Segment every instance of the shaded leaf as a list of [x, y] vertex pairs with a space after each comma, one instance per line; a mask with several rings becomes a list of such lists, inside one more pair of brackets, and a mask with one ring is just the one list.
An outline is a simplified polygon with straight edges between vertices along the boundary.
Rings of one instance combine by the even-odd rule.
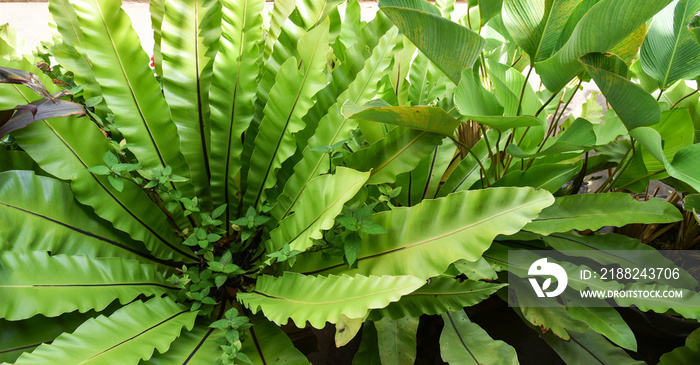
[[416, 356], [416, 335], [419, 323], [419, 317], [406, 317], [394, 320], [387, 318], [374, 322], [377, 333], [380, 360], [382, 364], [389, 365], [394, 364], [398, 365], [403, 364], [411, 364], [415, 362]]
[[700, 328], [691, 333], [686, 340], [685, 346], [676, 348], [672, 351], [661, 356], [659, 365], [688, 364], [696, 362], [700, 359]]
[[548, 333], [544, 334], [543, 338], [565, 362], [579, 362], [587, 364], [603, 364], [640, 365], [645, 363], [632, 359], [624, 350], [614, 345], [601, 335], [591, 330], [581, 333], [571, 333], [570, 340], [566, 341]]
[[514, 348], [502, 341], [498, 340], [493, 340], [479, 325], [472, 323], [463, 311], [459, 311], [449, 312], [442, 315], [444, 325], [442, 333], [440, 337], [440, 351], [442, 359], [451, 364], [487, 364], [491, 363], [508, 364], [518, 364], [517, 356]]
[[202, 325], [196, 325], [189, 331], [183, 331], [179, 336], [164, 353], [156, 354], [144, 363], [149, 364], [188, 364], [186, 363], [197, 364], [202, 363], [213, 364], [217, 359], [221, 357], [222, 350], [217, 341], [223, 338], [223, 331], [219, 331]]
[[586, 194], [558, 197], [553, 205], [544, 209], [540, 215], [530, 223], [524, 226], [523, 230], [544, 234], [549, 234], [555, 232], [565, 232], [573, 229], [582, 230], [588, 229], [596, 230], [604, 226], [615, 226], [619, 227], [632, 223], [668, 223], [677, 221], [681, 219], [680, 212], [672, 205], [660, 199], [653, 199], [649, 201], [637, 201], [628, 194], [620, 193], [608, 193], [604, 194]]
[[577, 307], [566, 307], [567, 311], [572, 318], [580, 320], [587, 323], [593, 330], [607, 337], [612, 342], [626, 349], [633, 351], [637, 351], [637, 342], [634, 334], [625, 321], [615, 309], [610, 307], [592, 307], [581, 306]]
[[389, 304], [386, 308], [373, 310], [370, 315], [369, 320], [375, 320], [382, 318], [398, 319], [405, 317], [418, 317], [423, 314], [433, 315], [454, 311], [477, 304], [505, 286], [505, 284], [494, 284], [467, 280], [461, 282], [457, 279], [441, 277], [430, 278], [430, 282], [412, 293], [405, 295], [397, 302]]
[[288, 336], [278, 327], [273, 323], [260, 314], [251, 317], [251, 323], [254, 325], [242, 334], [243, 345], [240, 351], [249, 357], [253, 364], [286, 364], [290, 365], [305, 364], [309, 364], [309, 362], [303, 354], [295, 348]]

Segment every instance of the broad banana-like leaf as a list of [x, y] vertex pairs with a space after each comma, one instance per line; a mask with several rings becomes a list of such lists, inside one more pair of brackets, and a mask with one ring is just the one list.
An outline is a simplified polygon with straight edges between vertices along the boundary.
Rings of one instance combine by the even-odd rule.
[[[694, 132], [692, 119], [688, 109], [683, 108], [666, 111], [661, 114], [661, 122], [650, 127], [658, 132], [663, 141], [663, 151], [666, 161], [672, 161], [677, 152], [682, 149], [693, 144], [693, 138]], [[650, 173], [665, 169], [663, 160], [659, 160], [651, 152], [645, 148], [642, 151], [642, 158], [647, 171]], [[665, 174], [654, 175], [654, 179], [660, 180], [668, 176]]]
[[262, 37], [262, 13], [264, 0], [236, 0], [222, 3], [222, 34], [219, 51], [216, 56], [213, 68], [213, 75], [209, 98], [211, 107], [211, 148], [210, 163], [212, 195], [215, 207], [227, 203], [227, 211], [222, 217], [222, 221], [227, 222], [235, 218], [238, 207], [237, 195], [239, 188], [236, 178], [241, 167], [242, 136], [248, 128], [255, 113], [253, 101], [257, 84], [259, 51], [258, 43]]
[[224, 337], [224, 331], [200, 325], [196, 325], [189, 331], [183, 331], [177, 339], [175, 339], [165, 353], [155, 354], [144, 364], [161, 364], [165, 365], [174, 364], [214, 364], [221, 356], [222, 352], [222, 348], [217, 342]]
[[436, 147], [442, 143], [444, 137], [439, 134], [403, 128], [395, 128], [388, 133], [386, 137], [373, 144], [369, 148], [361, 150], [350, 156], [346, 161], [348, 166], [361, 171], [370, 171], [370, 177], [367, 184], [375, 184], [392, 183], [396, 181], [397, 175], [414, 169], [424, 157], [431, 153]]
[[700, 358], [700, 328], [691, 333], [686, 340], [685, 346], [677, 348], [672, 351], [661, 356], [659, 365], [664, 365], [687, 364], [695, 362]]
[[462, 364], [518, 364], [517, 355], [514, 348], [502, 341], [498, 340], [494, 340], [478, 325], [471, 322], [467, 316], [461, 309], [457, 311], [449, 312], [442, 315], [444, 325], [442, 333], [440, 337], [440, 352], [443, 360], [453, 365]]
[[636, 139], [652, 156], [662, 163], [669, 175], [683, 181], [697, 191], [700, 191], [700, 174], [695, 163], [700, 155], [700, 144], [693, 144], [679, 150], [674, 156], [672, 161], [669, 161], [664, 152], [662, 138], [657, 130], [647, 127], [641, 127], [632, 131], [630, 135]]
[[[189, 178], [189, 169], [180, 152], [176, 127], [172, 124], [169, 111], [159, 85], [149, 66], [149, 57], [141, 47], [138, 36], [131, 26], [130, 20], [121, 7], [121, 1], [93, 0], [77, 0], [73, 2], [84, 40], [81, 46], [89, 58], [93, 67], [95, 78], [99, 83], [105, 100], [115, 116], [115, 122], [120, 126], [119, 130], [131, 145], [130, 150], [147, 169], [167, 165], [172, 167], [174, 173]], [[176, 184], [187, 195], [191, 195], [192, 189], [187, 183]]]
[[529, 186], [544, 189], [552, 193], [556, 192], [576, 175], [581, 171], [581, 163], [575, 164], [541, 164], [535, 165], [524, 172], [516, 169], [508, 173], [500, 179], [495, 182], [492, 186]]
[[417, 349], [416, 346], [417, 333], [419, 322], [419, 317], [407, 317], [394, 320], [387, 318], [374, 322], [378, 340], [379, 354], [382, 364], [388, 365], [411, 364], [415, 362]]
[[618, 55], [629, 67], [636, 57], [643, 42], [647, 31], [647, 25], [645, 23], [629, 35], [622, 41], [612, 48], [609, 52]]
[[439, 10], [432, 5], [420, 0], [383, 0], [380, 4], [380, 9], [408, 38], [456, 84], [458, 84], [463, 70], [472, 67], [484, 47], [486, 41], [476, 33], [458, 24], [441, 17]]
[[290, 317], [298, 327], [308, 321], [314, 327], [319, 329], [324, 327], [326, 322], [337, 323], [342, 314], [349, 318], [364, 318], [370, 309], [381, 308], [424, 285], [426, 281], [410, 276], [364, 276], [360, 275], [350, 276], [308, 276], [286, 271], [282, 277], [275, 277], [264, 275], [258, 278], [255, 290], [249, 293], [239, 293], [236, 298], [255, 313], [262, 310], [268, 319], [280, 325], [285, 325]]
[[531, 116], [488, 116], [465, 115], [470, 119], [495, 129], [501, 132], [520, 127], [528, 127], [539, 126], [544, 127], [544, 120]]
[[[578, 62], [578, 57], [591, 52], [606, 52], [622, 41], [641, 26], [648, 19], [665, 7], [672, 0], [602, 0], [590, 8], [577, 23], [566, 43], [551, 57], [546, 60], [535, 63], [536, 70], [541, 77], [543, 83], [550, 91], [557, 91], [566, 85], [569, 81], [583, 70], [583, 66]], [[605, 28], [605, 32], [598, 31]]]
[[683, 201], [683, 206], [685, 211], [694, 212], [696, 219], [700, 220], [698, 216], [697, 212], [700, 211], [700, 194], [689, 194], [691, 195], [686, 195]]
[[651, 95], [635, 84], [626, 79], [627, 68], [623, 60], [616, 56], [611, 54], [590, 53], [583, 56], [579, 59], [588, 73], [591, 74], [596, 83], [606, 97], [606, 99], [629, 130], [658, 123], [660, 119], [660, 110], [658, 104]]
[[[113, 229], [110, 224], [94, 216], [76, 202], [68, 184], [46, 177], [40, 177], [29, 171], [9, 171], [0, 173], [0, 218], [4, 223], [0, 228], [0, 250], [13, 252], [48, 251], [54, 254], [83, 254], [93, 257], [120, 257], [147, 263], [162, 262], [150, 254], [141, 243], [132, 240], [128, 235]], [[39, 231], [33, 227], [43, 227]]]
[[634, 360], [622, 349], [614, 345], [601, 335], [591, 330], [581, 333], [572, 332], [570, 340], [564, 340], [548, 333], [543, 334], [543, 338], [562, 359], [568, 363], [601, 364], [640, 365], [645, 364], [645, 362]]
[[281, 249], [287, 242], [292, 250], [304, 251], [313, 245], [313, 239], [322, 239], [322, 230], [327, 230], [333, 227], [335, 223], [335, 218], [342, 210], [344, 204], [355, 196], [358, 191], [363, 187], [370, 174], [342, 167], [338, 167], [334, 175], [323, 175], [310, 181], [306, 190], [302, 193], [298, 203], [293, 209], [294, 214], [288, 216], [280, 222], [279, 226], [270, 233], [271, 238], [266, 244], [269, 253]]
[[[563, 306], [553, 307], [537, 307], [533, 299], [529, 296], [527, 300], [522, 296], [518, 296], [519, 309], [523, 316], [528, 322], [537, 327], [545, 334], [550, 331], [557, 337], [563, 340], [568, 341], [572, 332], [584, 333], [589, 327], [587, 323], [571, 317]], [[522, 284], [523, 289], [528, 284]]]
[[44, 364], [49, 363], [82, 364], [132, 363], [151, 358], [155, 348], [162, 353], [170, 347], [171, 342], [177, 338], [182, 328], [192, 329], [197, 313], [182, 307], [168, 298], [156, 297], [145, 303], [136, 301], [118, 310], [108, 317], [102, 316], [86, 321], [72, 333], [65, 333], [50, 344], [41, 345], [31, 353], [25, 353], [18, 359], [17, 364]]
[[84, 313], [77, 312], [67, 313], [58, 317], [48, 318], [41, 315], [37, 315], [29, 319], [18, 321], [8, 321], [0, 318], [0, 327], [2, 330], [0, 333], [0, 361], [4, 363], [13, 363], [22, 353], [30, 351], [43, 343], [50, 343], [60, 335], [65, 332], [73, 332], [77, 327], [90, 318], [96, 317], [98, 313], [91, 311]]
[[436, 0], [435, 5], [438, 9], [444, 18], [449, 19], [451, 19], [451, 16], [454, 11], [455, 0]]
[[180, 148], [189, 167], [190, 179], [202, 210], [211, 210], [211, 194], [209, 190], [209, 182], [211, 175], [209, 163], [210, 143], [210, 127], [209, 92], [213, 63], [220, 34], [220, 3], [212, 0], [179, 0], [165, 2], [164, 16], [161, 28], [162, 36], [161, 43], [163, 91], [169, 107], [172, 120], [175, 123], [180, 140]]
[[566, 308], [569, 315], [573, 318], [585, 322], [595, 331], [605, 336], [611, 341], [619, 346], [632, 351], [637, 351], [637, 343], [634, 334], [622, 317], [613, 307], [598, 307], [576, 306]]
[[363, 245], [356, 269], [348, 269], [340, 259], [324, 259], [317, 253], [300, 254], [293, 269], [298, 272], [348, 273], [366, 275], [409, 275], [424, 279], [436, 276], [444, 272], [451, 263], [459, 259], [477, 260], [490, 245], [496, 235], [514, 233], [537, 216], [542, 209], [552, 204], [554, 199], [548, 192], [526, 188], [495, 188], [462, 192], [433, 200], [426, 200], [412, 207], [403, 207], [372, 215], [372, 220], [388, 230], [386, 234], [363, 237]]
[[499, 116], [503, 114], [504, 109], [495, 94], [485, 89], [472, 70], [468, 69], [462, 72], [462, 77], [455, 91], [454, 98], [455, 105], [462, 115], [485, 116]]
[[540, 0], [504, 0], [502, 15], [504, 24], [510, 35], [523, 50], [528, 53], [532, 64], [549, 58], [556, 50], [557, 43], [566, 24], [575, 7], [579, 4], [582, 0], [556, 0], [552, 1]]
[[696, 40], [696, 41], [700, 43], [700, 17], [698, 16], [694, 16], [688, 25], [688, 30], [691, 31]]
[[645, 72], [657, 81], [660, 89], [664, 89], [679, 79], [694, 78], [700, 74], [700, 46], [688, 28], [688, 24], [700, 9], [700, 0], [680, 0], [674, 1], [654, 17], [640, 50], [641, 65]]
[[361, 106], [348, 102], [343, 105], [341, 112], [346, 118], [391, 124], [413, 129], [440, 134], [451, 137], [455, 130], [461, 123], [440, 107], [414, 107], [392, 106], [380, 99], [374, 100]]
[[265, 190], [274, 186], [277, 182], [276, 173], [287, 159], [293, 156], [296, 150], [295, 134], [304, 128], [303, 117], [313, 105], [314, 95], [326, 85], [327, 79], [323, 72], [326, 64], [329, 22], [326, 20], [302, 37], [298, 43], [298, 50], [302, 59], [298, 61], [294, 58], [290, 58], [282, 65], [270, 93], [270, 97], [264, 111], [264, 116], [255, 139], [255, 147], [252, 153], [247, 178], [247, 190], [244, 196], [244, 203], [257, 208], [266, 200]]
[[346, 138], [351, 130], [357, 128], [357, 122], [345, 119], [340, 112], [343, 103], [348, 100], [356, 104], [367, 102], [375, 93], [377, 84], [387, 70], [392, 58], [392, 52], [398, 32], [397, 28], [391, 28], [380, 40], [378, 44], [372, 51], [372, 56], [365, 61], [363, 69], [356, 76], [345, 91], [337, 97], [336, 102], [329, 108], [327, 113], [320, 121], [314, 135], [309, 140], [300, 162], [294, 168], [294, 173], [287, 182], [276, 204], [271, 211], [271, 215], [278, 220], [283, 219], [298, 200], [302, 192], [311, 179], [321, 174], [328, 164], [328, 154], [310, 149], [314, 147], [330, 146]]
[[46, 252], [35, 251], [28, 253], [19, 253], [5, 252], [0, 257], [0, 292], [4, 299], [2, 313], [2, 317], [11, 320], [16, 320], [30, 318], [36, 314], [40, 314], [51, 317], [76, 310], [84, 312], [90, 309], [101, 310], [114, 300], [119, 299], [121, 303], [126, 303], [141, 295], [162, 295], [170, 289], [176, 290], [178, 288], [168, 286], [165, 279], [154, 266], [117, 258], [90, 258], [86, 256], [75, 256], [59, 255], [51, 256]]
[[306, 358], [293, 344], [287, 335], [278, 327], [260, 314], [251, 317], [252, 327], [245, 332], [242, 336], [243, 340], [243, 345], [240, 351], [248, 356], [254, 365], [277, 364], [282, 364], [295, 365], [302, 364], [306, 365], [310, 364]]
[[583, 194], [558, 197], [553, 205], [544, 209], [538, 217], [522, 229], [544, 235], [556, 232], [565, 232], [573, 229], [580, 230], [590, 229], [596, 230], [604, 226], [614, 226], [619, 227], [632, 223], [669, 223], [681, 220], [680, 212], [672, 205], [660, 199], [654, 199], [647, 201], [637, 201], [628, 194], [620, 193], [608, 193], [604, 194]]
[[468, 280], [461, 282], [457, 279], [441, 277], [430, 278], [429, 283], [415, 291], [402, 297], [398, 302], [391, 303], [385, 308], [373, 310], [370, 314], [369, 319], [374, 320], [381, 318], [399, 319], [405, 317], [418, 317], [423, 314], [432, 315], [461, 310], [462, 308], [472, 306], [487, 298], [498, 290], [506, 286], [506, 284], [493, 284]]
[[488, 72], [491, 78], [494, 90], [493, 91], [499, 101], [503, 105], [505, 116], [521, 116], [534, 115], [542, 104], [524, 75], [519, 70], [487, 58]]

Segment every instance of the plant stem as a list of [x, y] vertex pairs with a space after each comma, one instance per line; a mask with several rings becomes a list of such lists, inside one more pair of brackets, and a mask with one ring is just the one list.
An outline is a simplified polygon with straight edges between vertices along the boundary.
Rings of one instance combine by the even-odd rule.
[[661, 88], [658, 96], [656, 100], [658, 102], [663, 94], [664, 91], [663, 87], [662, 90]]
[[[565, 95], [563, 94], [556, 111], [553, 115], [552, 123], [549, 127], [544, 139], [539, 143], [536, 153], [539, 153], [550, 136], [556, 129], [565, 111], [568, 107], [571, 102], [579, 89], [581, 85], [583, 80], [579, 78], [579, 81], [573, 91], [571, 95], [564, 106], [563, 109], [559, 110], [559, 106], [561, 105], [561, 101]], [[532, 157], [529, 161], [527, 166], [525, 170], [526, 170], [533, 164], [535, 157]], [[558, 111], [559, 114], [558, 117], [556, 116]]]
[[487, 147], [489, 157], [493, 162], [494, 157], [492, 151], [489, 140], [488, 140], [485, 128], [484, 128], [483, 124], [480, 124], [480, 128], [482, 132], [483, 136], [483, 138]]
[[[614, 184], [620, 177], [631, 161], [634, 156], [635, 145], [634, 144], [634, 139], [630, 139], [631, 143], [630, 149], [626, 152], [621, 161], [622, 164], [613, 172], [595, 192], [596, 193], [602, 192], [607, 190], [614, 185]], [[629, 156], [631, 152], [632, 156]]]
[[663, 169], [648, 174], [625, 184], [617, 188], [620, 189], [621, 189], [631, 185], [635, 183], [643, 180], [650, 177], [657, 175], [666, 171], [667, 170]]
[[530, 69], [529, 69], [522, 87], [519, 99], [518, 106], [516, 110], [516, 114], [518, 117], [521, 113], [522, 103], [524, 96], [524, 95], [529, 78], [533, 69], [531, 66]]
[[670, 109], [674, 109], [679, 103], [696, 93], [700, 91], [700, 89], [697, 89], [695, 90], [687, 95], [686, 95], [673, 104]]
[[551, 97], [539, 108], [535, 114], [535, 116], [538, 116], [545, 108], [556, 96], [561, 90], [560, 90], [555, 93], [553, 93]]
[[481, 162], [480, 158], [467, 146], [463, 143], [451, 136], [448, 137], [455, 143], [463, 147], [470, 154], [474, 157], [476, 161], [479, 165], [481, 170], [484, 174], [484, 178], [486, 179], [487, 185], [487, 187], [491, 185], [490, 181], [488, 177], [487, 171]]

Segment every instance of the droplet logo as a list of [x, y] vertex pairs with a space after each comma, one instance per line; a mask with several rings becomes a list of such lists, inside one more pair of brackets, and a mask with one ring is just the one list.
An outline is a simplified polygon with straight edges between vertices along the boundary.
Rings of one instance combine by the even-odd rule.
[[[532, 263], [528, 271], [528, 275], [533, 276], [551, 276], [544, 281], [541, 287], [535, 278], [528, 278], [538, 297], [542, 298], [547, 297], [554, 297], [560, 295], [565, 289], [568, 283], [568, 277], [565, 270], [559, 265], [555, 263], [551, 263], [547, 262], [547, 258], [541, 258]], [[557, 288], [554, 290], [549, 292], [545, 292], [550, 286], [552, 281], [551, 277], [557, 278]]]

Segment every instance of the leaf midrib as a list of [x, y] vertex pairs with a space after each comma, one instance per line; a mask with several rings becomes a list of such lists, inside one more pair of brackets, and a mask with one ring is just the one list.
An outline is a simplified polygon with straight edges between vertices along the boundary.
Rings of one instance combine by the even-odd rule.
[[103, 355], [108, 353], [112, 350], [117, 348], [149, 332], [183, 314], [191, 312], [189, 310], [185, 310], [175, 314], [168, 318], [156, 324], [133, 336], [119, 343], [118, 343], [111, 347], [96, 354], [85, 360], [77, 364], [82, 365], [87, 363]]
[[274, 162], [285, 135], [287, 129], [296, 109], [296, 107], [305, 89], [306, 83], [310, 73], [312, 72], [313, 62], [316, 57], [316, 55], [321, 38], [320, 36], [316, 42], [313, 52], [309, 61], [297, 93], [286, 120], [268, 164], [265, 174], [262, 181], [253, 207], [256, 207], [261, 197]]
[[251, 292], [257, 294], [261, 295], [267, 298], [298, 304], [320, 306], [335, 304], [346, 303], [348, 302], [381, 295], [393, 292], [400, 292], [405, 289], [415, 286], [415, 283], [408, 283], [402, 286], [393, 286], [389, 289], [384, 290], [351, 297], [348, 297], [332, 301], [318, 302], [312, 302], [296, 300], [279, 296], [272, 295], [259, 291], [255, 290]]

